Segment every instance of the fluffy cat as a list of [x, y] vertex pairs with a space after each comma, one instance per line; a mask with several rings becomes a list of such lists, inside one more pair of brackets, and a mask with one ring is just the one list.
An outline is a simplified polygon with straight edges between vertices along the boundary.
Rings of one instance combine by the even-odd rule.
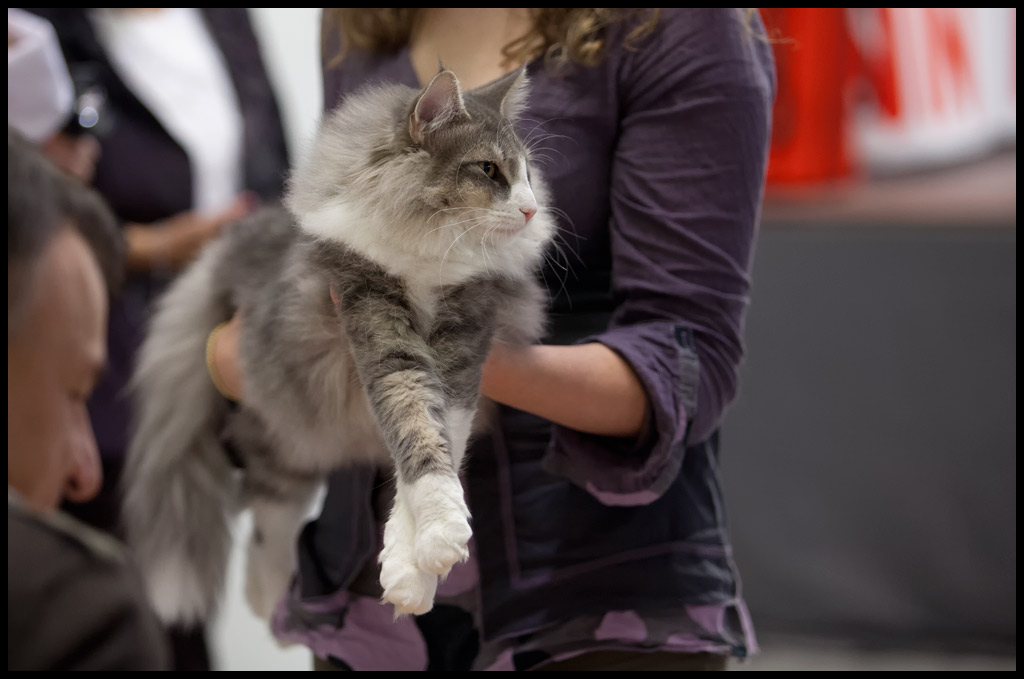
[[[309, 154], [290, 176], [285, 209], [267, 209], [235, 225], [209, 246], [161, 299], [142, 348], [134, 380], [137, 414], [124, 485], [126, 529], [156, 610], [165, 621], [191, 622], [209, 616], [223, 584], [231, 542], [229, 518], [246, 505], [253, 508], [254, 530], [249, 549], [246, 595], [255, 612], [268, 617], [293, 574], [295, 542], [309, 499], [328, 472], [347, 463], [365, 461], [394, 465], [396, 489], [380, 557], [383, 599], [395, 606], [396, 615], [430, 611], [439, 578], [468, 556], [469, 516], [458, 474], [477, 410], [481, 368], [492, 341], [529, 344], [542, 336], [544, 295], [534, 278], [555, 227], [540, 179], [513, 125], [528, 90], [524, 69], [483, 88], [463, 94], [455, 74], [443, 68], [426, 88], [382, 85], [350, 96], [322, 124]], [[244, 314], [239, 351], [245, 382], [245, 401], [235, 410], [216, 391], [206, 370], [204, 351], [208, 334], [237, 310]], [[225, 438], [237, 460], [225, 453]]]

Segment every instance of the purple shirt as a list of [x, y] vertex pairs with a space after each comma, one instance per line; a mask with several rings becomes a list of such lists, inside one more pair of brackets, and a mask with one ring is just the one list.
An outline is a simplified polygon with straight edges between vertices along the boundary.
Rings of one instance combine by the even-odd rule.
[[[530, 667], [597, 648], [634, 648], [716, 652], [743, 656], [756, 649], [729, 546], [717, 470], [718, 426], [736, 391], [753, 248], [764, 185], [775, 69], [759, 18], [734, 9], [663, 9], [655, 32], [632, 50], [621, 47], [630, 23], [608, 29], [606, 56], [599, 65], [553, 76], [540, 61], [530, 62], [531, 96], [518, 129], [534, 151], [560, 214], [560, 251], [554, 251], [543, 274], [552, 297], [552, 344], [600, 341], [628, 361], [644, 387], [651, 405], [641, 437], [629, 440], [583, 434], [504, 407], [499, 430], [471, 446], [465, 480], [475, 531], [474, 561], [462, 571], [483, 643], [477, 667]], [[391, 612], [344, 591], [355, 575], [338, 565], [358, 561], [344, 544], [369, 544], [361, 558], [376, 557], [378, 547], [365, 526], [341, 535], [329, 516], [361, 517], [354, 471], [334, 476], [324, 516], [304, 532], [295, 596], [280, 607], [275, 625], [279, 636], [306, 642], [316, 651], [367, 667], [357, 648], [381, 648], [372, 656], [398, 659], [406, 648], [410, 668], [425, 659], [412, 621], [383, 624]], [[368, 82], [387, 81], [419, 86], [406, 48], [390, 54], [353, 53], [325, 73], [325, 102], [331, 107]], [[368, 646], [367, 629], [380, 635]]]

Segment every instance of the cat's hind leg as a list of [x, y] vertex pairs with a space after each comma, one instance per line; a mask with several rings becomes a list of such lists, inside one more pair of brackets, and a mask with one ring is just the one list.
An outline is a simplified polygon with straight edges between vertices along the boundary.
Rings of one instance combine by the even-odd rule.
[[239, 462], [244, 466], [243, 487], [245, 502], [252, 511], [253, 527], [247, 550], [245, 593], [250, 607], [257, 616], [269, 619], [277, 604], [286, 592], [297, 566], [297, 538], [311, 508], [311, 504], [324, 479], [322, 473], [299, 470], [288, 464], [286, 454], [273, 446], [258, 416], [244, 409], [231, 417], [225, 433]]
[[247, 552], [245, 594], [250, 607], [257, 616], [269, 620], [278, 603], [285, 594], [297, 567], [296, 546], [298, 536], [307, 515], [311, 501], [317, 489], [317, 484], [311, 484], [305, 491], [288, 498], [261, 496], [249, 499], [253, 514], [253, 529]]

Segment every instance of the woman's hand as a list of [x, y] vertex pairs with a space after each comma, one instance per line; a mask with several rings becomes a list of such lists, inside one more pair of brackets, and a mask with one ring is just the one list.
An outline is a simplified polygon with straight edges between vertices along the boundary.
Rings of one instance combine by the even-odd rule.
[[216, 331], [216, 337], [212, 340], [214, 345], [211, 349], [211, 370], [217, 371], [215, 382], [219, 382], [219, 388], [224, 395], [236, 401], [241, 401], [243, 397], [243, 383], [238, 350], [242, 319], [240, 311], [227, 324]]
[[146, 271], [162, 267], [177, 271], [188, 264], [206, 243], [220, 234], [226, 225], [249, 214], [256, 207], [257, 201], [251, 194], [241, 194], [227, 209], [212, 215], [204, 215], [194, 211], [183, 212], [166, 220], [149, 225], [127, 224], [124, 230], [128, 248], [128, 268], [137, 271]]

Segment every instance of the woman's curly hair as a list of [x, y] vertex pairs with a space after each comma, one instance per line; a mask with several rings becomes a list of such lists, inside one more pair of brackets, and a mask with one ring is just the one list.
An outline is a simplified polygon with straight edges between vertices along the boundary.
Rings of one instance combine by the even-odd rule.
[[[604, 53], [606, 28], [625, 19], [632, 19], [636, 26], [625, 37], [624, 43], [627, 48], [633, 48], [654, 31], [660, 15], [660, 9], [590, 8], [531, 8], [532, 28], [530, 32], [503, 47], [502, 52], [508, 63], [521, 63], [543, 56], [548, 67], [558, 67], [571, 63], [587, 66], [597, 65]], [[352, 49], [374, 52], [396, 51], [409, 42], [419, 8], [329, 8], [324, 10], [323, 24], [325, 41], [332, 31], [340, 31], [342, 49], [329, 63], [336, 64]]]

